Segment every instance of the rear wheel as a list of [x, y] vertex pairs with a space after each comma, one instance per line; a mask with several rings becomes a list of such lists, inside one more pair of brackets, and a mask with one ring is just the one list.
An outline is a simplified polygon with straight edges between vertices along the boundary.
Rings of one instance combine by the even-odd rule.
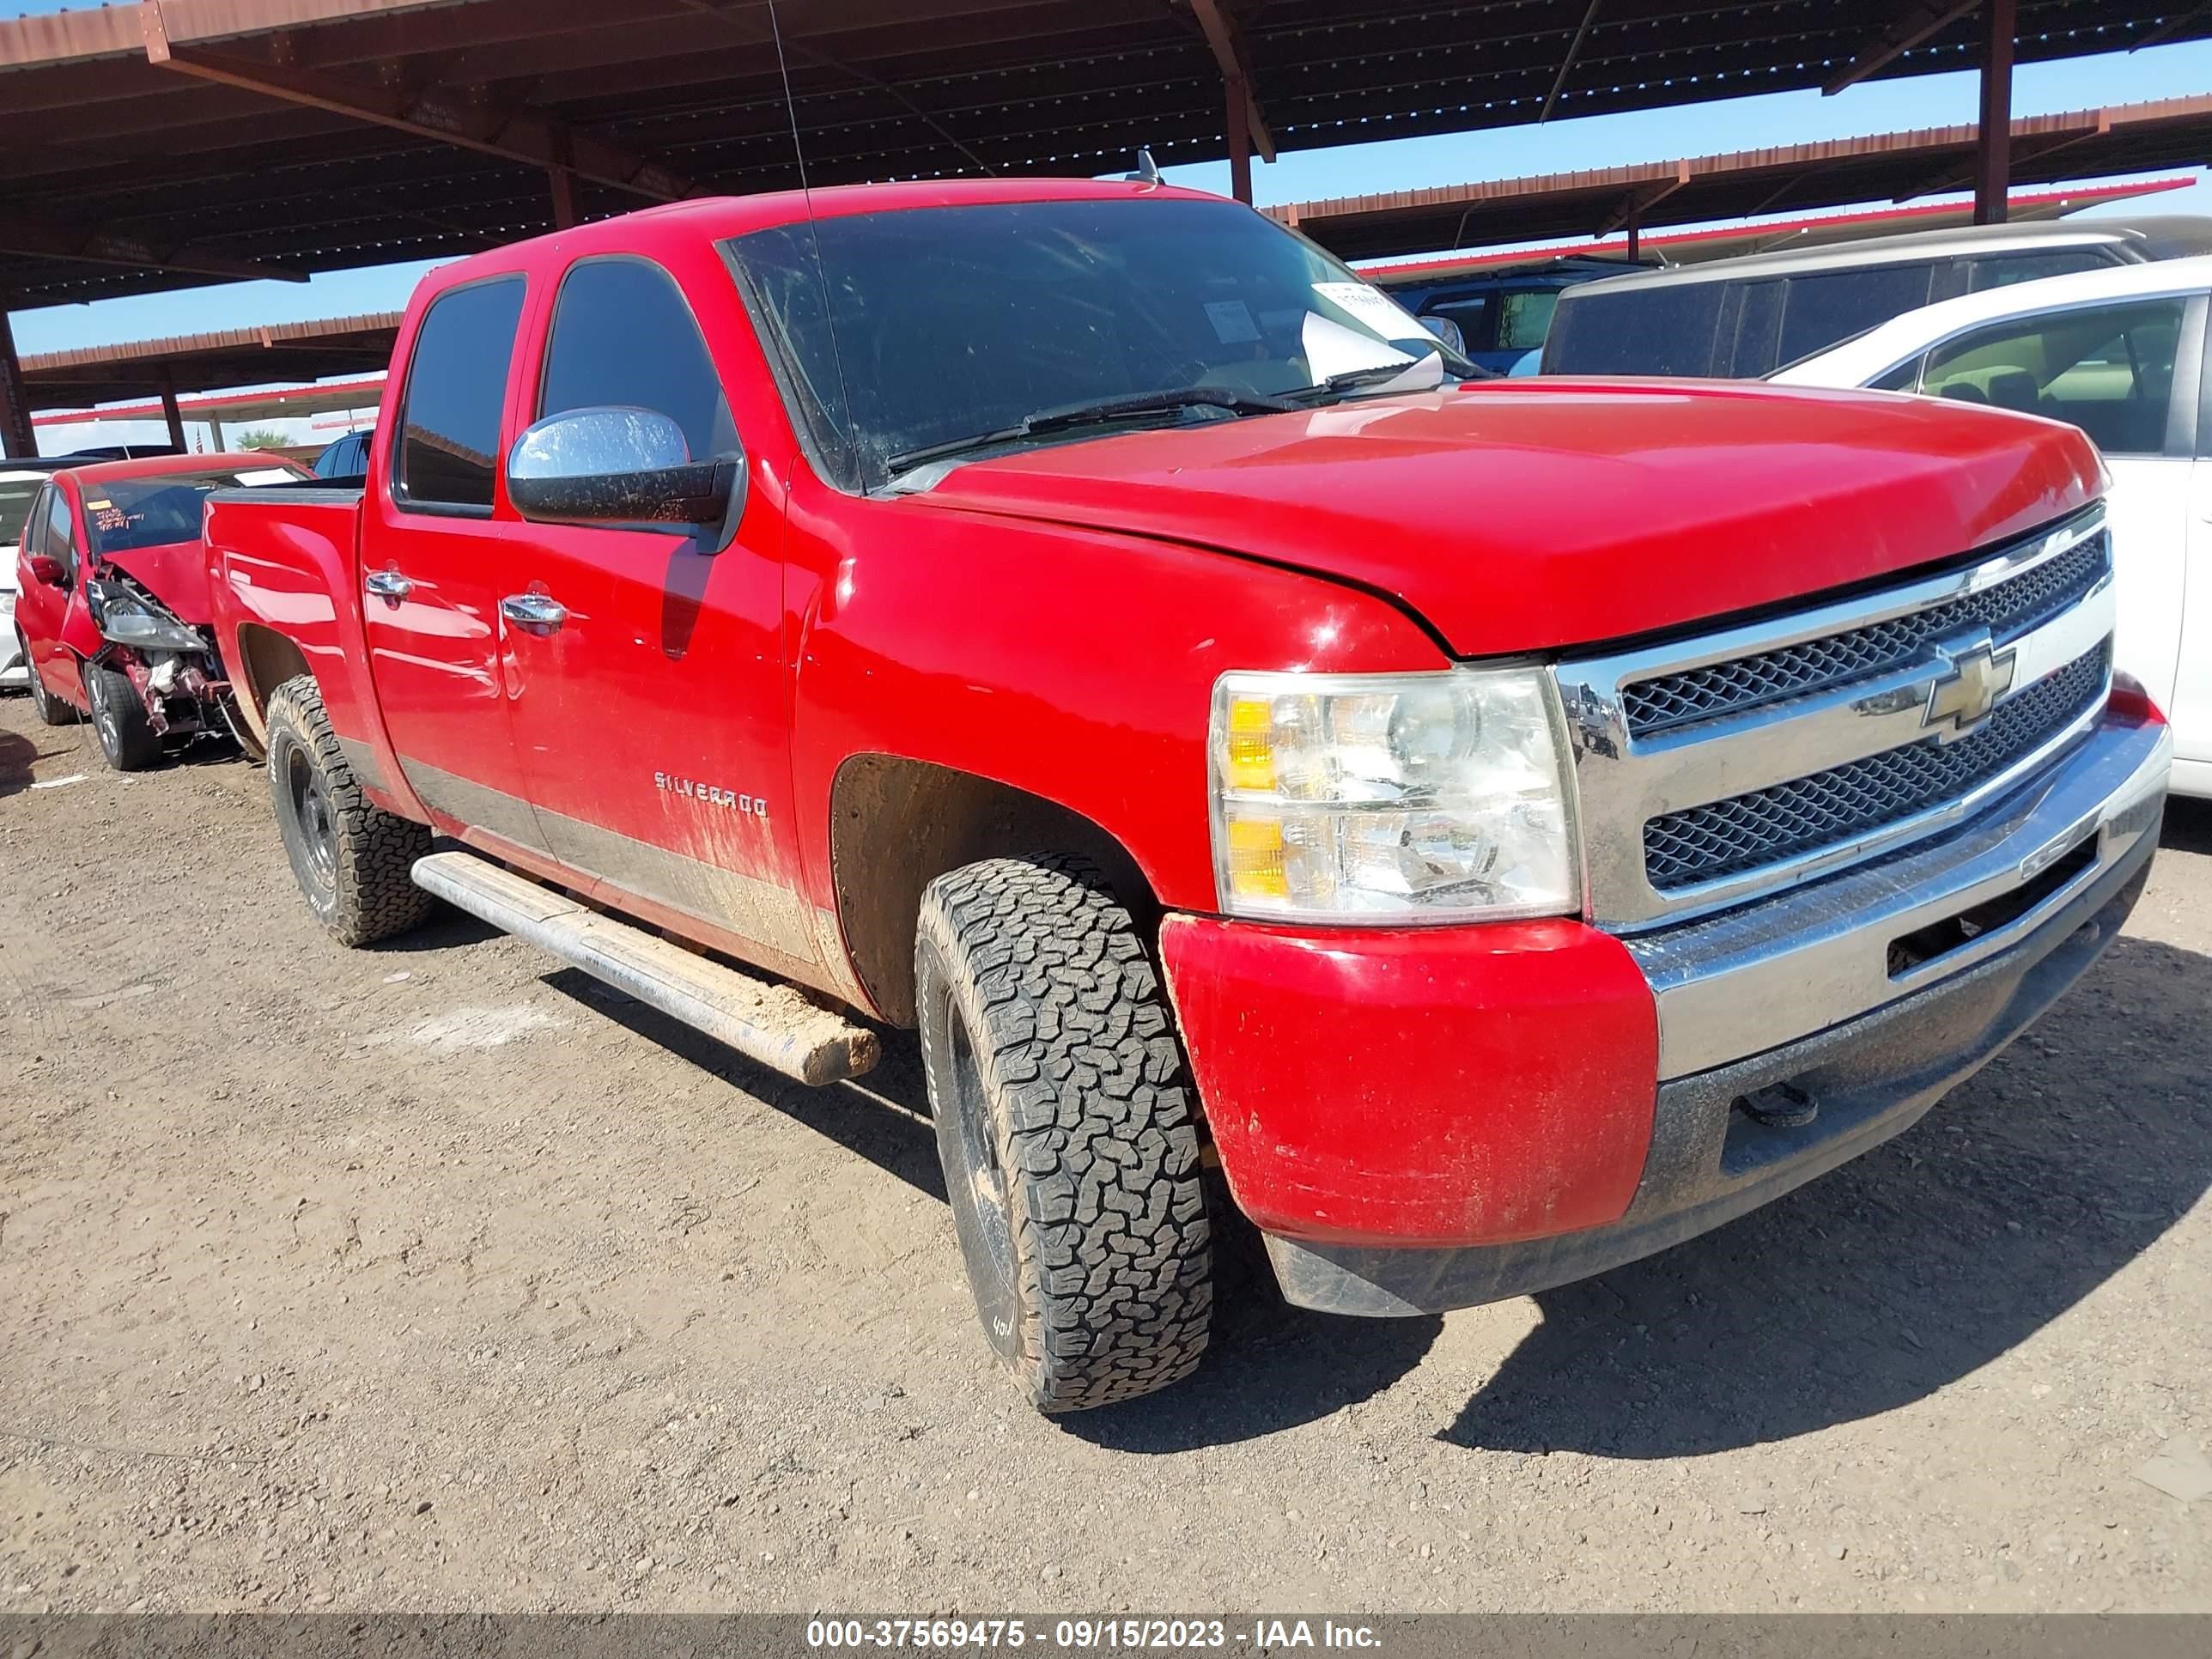
[[347, 945], [363, 945], [407, 930], [424, 921], [434, 902], [410, 882], [411, 866], [431, 849], [428, 827], [385, 811], [367, 799], [333, 732], [313, 678], [302, 676], [283, 683], [272, 694], [266, 714], [266, 764], [275, 812], [289, 861], [303, 895], [325, 929]]
[[1212, 1251], [1193, 1098], [1164, 998], [1131, 916], [1085, 861], [1043, 856], [972, 864], [933, 881], [923, 896], [915, 959], [922, 1053], [953, 1218], [980, 1316], [993, 1349], [1039, 1409], [1070, 1412], [1151, 1393], [1195, 1370], [1206, 1344], [1212, 1305]]
[[46, 687], [38, 668], [32, 663], [28, 646], [19, 628], [16, 635], [19, 649], [28, 671], [30, 693], [35, 712], [43, 724], [56, 726], [76, 723], [80, 717], [76, 708], [65, 700], [52, 694]]
[[88, 662], [82, 665], [82, 672], [94, 726], [103, 756], [112, 769], [119, 772], [143, 770], [156, 763], [162, 753], [161, 739], [152, 726], [139, 692], [127, 675], [118, 670]]

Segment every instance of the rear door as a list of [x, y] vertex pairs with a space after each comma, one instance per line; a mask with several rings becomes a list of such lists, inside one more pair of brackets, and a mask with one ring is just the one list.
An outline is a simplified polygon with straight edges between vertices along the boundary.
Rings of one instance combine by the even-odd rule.
[[404, 398], [380, 465], [386, 487], [371, 487], [363, 497], [360, 579], [367, 645], [385, 725], [410, 786], [450, 831], [465, 826], [540, 854], [545, 847], [514, 748], [502, 665], [498, 598], [507, 586], [519, 523], [505, 501], [498, 465], [526, 279], [517, 272], [492, 276], [441, 293], [427, 307], [409, 351]]
[[[757, 468], [749, 499], [726, 545], [673, 526], [529, 525], [516, 597], [550, 600], [563, 613], [559, 623], [513, 637], [510, 659], [517, 747], [553, 854], [630, 900], [641, 899], [735, 935], [756, 961], [816, 961], [812, 912], [801, 898], [788, 753], [789, 706], [782, 644], [782, 504], [766, 489], [772, 469]], [[551, 306], [528, 421], [589, 406], [637, 407], [665, 415], [682, 428], [693, 459], [743, 454], [727, 387], [746, 384], [738, 359], [751, 338], [730, 277], [710, 247], [671, 249], [685, 281], [659, 263], [629, 254], [584, 258], [566, 270]]]

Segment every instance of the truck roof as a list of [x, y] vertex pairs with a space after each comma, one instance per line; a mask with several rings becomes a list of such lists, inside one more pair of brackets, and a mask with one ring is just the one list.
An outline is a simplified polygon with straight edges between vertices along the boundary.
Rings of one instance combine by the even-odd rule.
[[693, 198], [658, 205], [515, 242], [441, 267], [423, 279], [418, 295], [461, 285], [484, 275], [529, 269], [544, 250], [637, 252], [665, 236], [714, 240], [805, 220], [921, 209], [1050, 201], [1154, 198], [1223, 201], [1206, 192], [1139, 180], [1026, 178], [1006, 179], [944, 179], [836, 186], [815, 190]]

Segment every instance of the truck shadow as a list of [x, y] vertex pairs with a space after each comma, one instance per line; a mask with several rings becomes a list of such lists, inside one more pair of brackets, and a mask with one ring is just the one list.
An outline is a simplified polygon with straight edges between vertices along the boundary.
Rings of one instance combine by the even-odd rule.
[[33, 766], [40, 755], [36, 744], [29, 738], [11, 732], [0, 732], [0, 798], [5, 798], [27, 788], [33, 781]]
[[2212, 1097], [2195, 1068], [2203, 1010], [2212, 1004], [2212, 959], [2160, 943], [2124, 937], [2045, 1019], [1911, 1130], [1856, 1162], [1711, 1235], [1585, 1283], [1538, 1295], [1543, 1321], [1438, 1437], [1467, 1448], [1539, 1452], [1564, 1449], [1627, 1460], [1687, 1456], [1788, 1438], [1905, 1406], [1984, 1366], [2059, 1317], [2150, 1246], [2212, 1186]]
[[2160, 845], [2161, 848], [2212, 856], [2212, 800], [2169, 796]]
[[[1249, 1226], [1232, 1213], [1217, 1231], [1217, 1318], [1207, 1358], [1197, 1376], [1157, 1396], [1060, 1419], [1067, 1431], [1109, 1449], [1158, 1454], [1249, 1439], [1322, 1417], [1382, 1391], [1419, 1364], [1442, 1328], [1439, 1318], [1382, 1322], [1335, 1318], [1291, 1308], [1280, 1300]], [[910, 1032], [884, 1031], [883, 1060], [862, 1079], [827, 1088], [808, 1088], [760, 1067], [712, 1039], [624, 996], [576, 969], [561, 968], [543, 982], [771, 1107], [939, 1202], [947, 1200], [916, 1038]], [[957, 1254], [948, 1252], [943, 1269], [950, 1276], [961, 1272]]]
[[[1990, 1363], [2059, 1316], [2148, 1248], [2212, 1187], [2212, 1096], [2191, 1067], [2204, 1007], [2212, 1005], [2212, 958], [2154, 941], [2124, 937], [2044, 1020], [1911, 1131], [1847, 1166], [1716, 1232], [1612, 1273], [1537, 1296], [1542, 1322], [1437, 1436], [1468, 1449], [1575, 1450], [1620, 1458], [1676, 1457], [1791, 1437], [1909, 1404]], [[1422, 1362], [1443, 1329], [1443, 1320], [1351, 1321], [1283, 1304], [1246, 1225], [1231, 1214], [1218, 1236], [1218, 1313], [1207, 1360], [1194, 1377], [1160, 1395], [1059, 1420], [1066, 1433], [1110, 1449], [1151, 1455], [1249, 1440], [1316, 1420], [1384, 1392]], [[883, 1063], [861, 1080], [817, 1091], [787, 1080], [570, 969], [544, 981], [941, 1201], [945, 1197], [917, 1048], [909, 1033], [886, 1033]], [[2212, 852], [2212, 814], [2185, 809], [2169, 817], [2166, 846]]]
[[918, 1051], [909, 1033], [887, 1033], [883, 1060], [862, 1079], [823, 1088], [811, 1088], [760, 1066], [713, 1038], [625, 996], [576, 969], [563, 968], [545, 975], [544, 983], [581, 1003], [595, 1015], [618, 1024], [867, 1160], [881, 1170], [941, 1203], [947, 1198], [927, 1103]]

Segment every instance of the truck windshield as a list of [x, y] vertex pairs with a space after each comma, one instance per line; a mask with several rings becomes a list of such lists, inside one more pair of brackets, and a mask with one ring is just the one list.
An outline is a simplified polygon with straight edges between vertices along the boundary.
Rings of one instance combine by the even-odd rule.
[[735, 239], [728, 246], [781, 355], [794, 416], [812, 436], [817, 457], [846, 488], [872, 489], [908, 465], [994, 445], [1093, 436], [1137, 423], [1226, 418], [1329, 398], [1425, 388], [1478, 371], [1449, 353], [1399, 304], [1306, 241], [1237, 204], [1209, 200], [1120, 198], [926, 208], [833, 217], [770, 228]]
[[193, 540], [201, 535], [203, 499], [214, 489], [294, 480], [301, 475], [287, 465], [270, 467], [88, 480], [83, 485], [85, 517], [94, 551], [106, 554]]

